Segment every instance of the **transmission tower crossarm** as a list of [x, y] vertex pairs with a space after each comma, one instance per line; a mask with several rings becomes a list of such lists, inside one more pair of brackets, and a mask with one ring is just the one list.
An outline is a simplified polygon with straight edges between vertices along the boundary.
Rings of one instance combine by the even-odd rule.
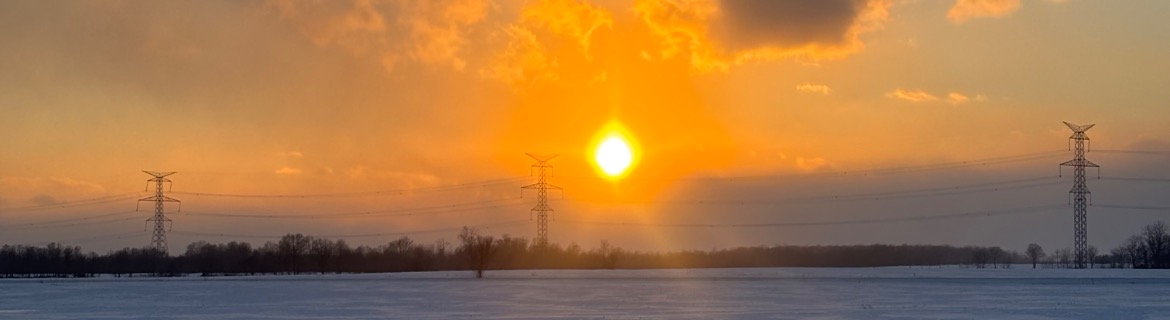
[[1070, 166], [1077, 167], [1075, 166], [1092, 167], [1100, 167], [1100, 166], [1088, 160], [1084, 159], [1075, 159], [1064, 162], [1059, 165], [1064, 166]]
[[536, 183], [520, 187], [523, 189], [548, 189], [563, 190], [563, 188], [561, 187], [550, 184], [544, 183]]
[[[1067, 122], [1062, 122], [1071, 130], [1075, 133], [1083, 133], [1088, 130], [1095, 126], [1095, 124], [1082, 125], [1078, 125]], [[1085, 139], [1088, 140], [1088, 138]]]

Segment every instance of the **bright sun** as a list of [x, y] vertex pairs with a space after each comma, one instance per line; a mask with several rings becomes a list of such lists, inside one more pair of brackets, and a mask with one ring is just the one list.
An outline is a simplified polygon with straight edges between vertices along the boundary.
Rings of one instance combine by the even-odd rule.
[[602, 127], [594, 136], [590, 143], [589, 160], [593, 162], [598, 175], [610, 181], [615, 181], [629, 175], [633, 168], [637, 166], [640, 161], [640, 146], [634, 135], [620, 123], [615, 120]]
[[598, 145], [595, 155], [595, 161], [604, 173], [612, 177], [618, 177], [627, 170], [632, 162], [633, 158], [633, 153], [628, 143], [619, 136], [614, 135], [607, 138]]

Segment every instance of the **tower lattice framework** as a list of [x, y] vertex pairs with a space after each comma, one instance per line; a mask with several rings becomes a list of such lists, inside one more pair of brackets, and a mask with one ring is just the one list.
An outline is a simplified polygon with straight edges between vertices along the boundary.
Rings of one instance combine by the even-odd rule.
[[538, 181], [533, 184], [521, 187], [523, 189], [533, 189], [537, 190], [537, 205], [530, 210], [535, 215], [537, 222], [537, 234], [535, 239], [537, 243], [543, 245], [548, 243], [548, 226], [549, 214], [555, 212], [548, 204], [548, 190], [563, 190], [562, 188], [548, 183], [548, 179], [552, 174], [552, 166], [547, 162], [557, 156], [539, 156], [531, 154], [526, 154], [537, 161], [530, 170], [531, 175], [534, 170], [538, 177]]
[[1086, 268], [1090, 262], [1086, 253], [1087, 243], [1087, 209], [1091, 202], [1091, 193], [1086, 184], [1086, 167], [1100, 167], [1085, 158], [1085, 153], [1089, 151], [1089, 137], [1084, 133], [1096, 124], [1079, 125], [1063, 122], [1074, 132], [1070, 137], [1070, 147], [1074, 152], [1074, 158], [1059, 165], [1064, 166], [1071, 166], [1073, 170], [1073, 188], [1069, 191], [1074, 215], [1074, 248], [1075, 259], [1074, 263], [1076, 268]]
[[165, 195], [164, 183], [169, 185], [172, 181], [166, 177], [176, 173], [177, 172], [157, 172], [144, 170], [143, 172], [155, 177], [146, 181], [148, 190], [152, 183], [155, 189], [155, 194], [149, 197], [138, 199], [139, 203], [145, 201], [154, 202], [154, 215], [145, 221], [148, 227], [153, 221], [153, 232], [150, 244], [151, 248], [158, 250], [164, 253], [168, 251], [167, 239], [166, 232], [173, 221], [165, 216], [165, 207], [164, 203], [169, 202], [181, 203], [180, 200], [169, 197]]

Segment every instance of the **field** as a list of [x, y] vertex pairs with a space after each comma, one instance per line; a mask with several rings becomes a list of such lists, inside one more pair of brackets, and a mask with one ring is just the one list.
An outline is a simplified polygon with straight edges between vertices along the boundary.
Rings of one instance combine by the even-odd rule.
[[473, 279], [471, 272], [436, 272], [389, 274], [228, 277], [56, 279], [21, 279], [0, 281], [0, 319], [510, 319], [1117, 319], [1170, 319], [1170, 272], [1153, 270], [1075, 270], [1033, 269], [1017, 266], [1011, 269], [915, 268], [796, 268], [648, 270], [557, 270], [489, 271], [485, 279]]

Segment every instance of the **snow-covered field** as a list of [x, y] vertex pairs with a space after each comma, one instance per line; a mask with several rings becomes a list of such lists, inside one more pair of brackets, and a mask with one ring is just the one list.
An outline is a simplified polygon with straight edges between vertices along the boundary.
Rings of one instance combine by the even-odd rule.
[[1027, 269], [1019, 267], [1012, 269], [908, 268], [789, 268], [651, 270], [560, 270], [488, 271], [486, 279], [473, 279], [471, 272], [437, 272], [393, 274], [178, 278], [26, 279], [0, 280], [0, 319], [473, 319], [1170, 319], [1170, 271], [1148, 270], [1079, 270]]

